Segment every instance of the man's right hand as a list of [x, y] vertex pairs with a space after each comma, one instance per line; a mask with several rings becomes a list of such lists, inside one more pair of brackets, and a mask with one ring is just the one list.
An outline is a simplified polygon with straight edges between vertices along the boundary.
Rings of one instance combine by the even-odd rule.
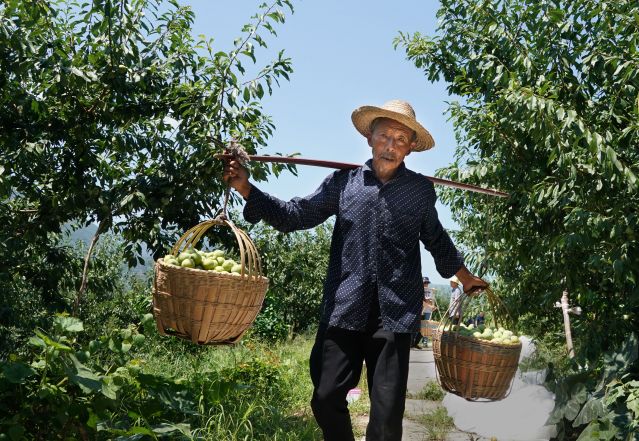
[[251, 189], [251, 185], [248, 179], [249, 175], [247, 170], [236, 160], [230, 160], [224, 167], [223, 179], [226, 183], [237, 191], [244, 199], [248, 199]]

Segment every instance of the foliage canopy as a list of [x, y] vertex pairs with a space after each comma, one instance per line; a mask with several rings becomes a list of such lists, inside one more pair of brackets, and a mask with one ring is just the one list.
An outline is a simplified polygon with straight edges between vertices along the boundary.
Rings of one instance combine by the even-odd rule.
[[[284, 10], [292, 11], [290, 0], [275, 0], [262, 6], [228, 52], [217, 46], [211, 38], [192, 36], [193, 11], [173, 0], [28, 1], [15, 0], [0, 2], [0, 220], [0, 282], [10, 297], [16, 297], [20, 284], [29, 283], [34, 289], [35, 302], [57, 311], [65, 308], [58, 291], [65, 271], [58, 268], [74, 261], [59, 244], [57, 235], [65, 225], [99, 224], [96, 238], [108, 230], [125, 241], [124, 255], [130, 266], [140, 262], [144, 244], [157, 257], [176, 241], [178, 231], [184, 231], [215, 213], [226, 186], [221, 181], [222, 163], [214, 158], [234, 138], [250, 153], [264, 146], [274, 127], [269, 117], [262, 112], [261, 100], [292, 72], [291, 61], [281, 50], [273, 61], [262, 65], [256, 60], [260, 48], [266, 48], [268, 35], [276, 35], [275, 26], [285, 20]], [[252, 169], [253, 178], [258, 181], [282, 170], [281, 166], [260, 165]]]
[[[442, 193], [461, 229], [456, 238], [469, 250], [470, 262], [477, 270], [483, 263], [495, 277], [494, 283], [511, 299], [515, 315], [531, 314], [548, 325], [533, 327], [540, 333], [554, 332], [561, 339], [561, 314], [553, 307], [566, 287], [574, 303], [582, 307], [585, 314], [572, 320], [579, 351], [576, 365], [594, 367], [606, 362], [603, 355], [629, 338], [632, 331], [639, 328], [639, 247], [636, 236], [639, 229], [638, 191], [639, 155], [639, 5], [633, 1], [585, 0], [441, 0], [437, 37], [401, 33], [395, 41], [430, 81], [445, 80], [450, 94], [460, 97], [449, 108], [458, 139], [455, 164], [438, 172], [443, 177], [502, 189], [511, 194], [507, 200], [488, 200], [483, 196], [447, 190]], [[628, 418], [637, 417], [635, 404], [618, 410]], [[616, 427], [612, 416], [604, 423]]]

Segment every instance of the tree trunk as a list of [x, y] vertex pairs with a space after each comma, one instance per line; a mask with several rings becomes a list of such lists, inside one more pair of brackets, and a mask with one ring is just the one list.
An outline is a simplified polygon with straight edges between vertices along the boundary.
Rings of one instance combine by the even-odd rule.
[[87, 288], [88, 282], [88, 274], [89, 262], [94, 248], [106, 224], [106, 220], [102, 220], [99, 225], [90, 243], [84, 260], [84, 264], [81, 282], [80, 286], [78, 290], [74, 304], [73, 312], [73, 316], [78, 317], [80, 312], [80, 305], [84, 294]]

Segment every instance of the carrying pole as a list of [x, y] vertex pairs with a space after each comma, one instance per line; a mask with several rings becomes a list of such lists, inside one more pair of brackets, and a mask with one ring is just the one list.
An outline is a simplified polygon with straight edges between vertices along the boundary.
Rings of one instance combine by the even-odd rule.
[[[313, 159], [293, 157], [254, 155], [248, 155], [249, 161], [278, 163], [302, 165], [307, 165], [321, 167], [340, 169], [354, 169], [362, 166], [361, 164], [347, 163], [332, 161], [317, 160]], [[435, 177], [426, 176], [429, 180], [435, 184], [489, 195], [497, 197], [508, 197], [510, 194], [497, 190], [489, 189], [473, 185]], [[230, 160], [235, 157], [231, 154], [216, 154], [215, 157], [219, 159]]]

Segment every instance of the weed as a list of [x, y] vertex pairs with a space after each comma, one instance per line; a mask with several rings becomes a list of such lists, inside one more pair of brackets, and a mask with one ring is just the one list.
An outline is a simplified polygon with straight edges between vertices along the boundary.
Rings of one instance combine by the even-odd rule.
[[445, 393], [437, 382], [433, 380], [428, 380], [430, 381], [426, 382], [421, 391], [416, 394], [409, 394], [408, 398], [423, 400], [435, 401], [439, 401], [443, 400]]
[[421, 415], [416, 420], [427, 428], [428, 440], [436, 441], [445, 440], [447, 435], [454, 426], [453, 419], [448, 414], [446, 410], [443, 406], [438, 406], [437, 408], [425, 414]]

